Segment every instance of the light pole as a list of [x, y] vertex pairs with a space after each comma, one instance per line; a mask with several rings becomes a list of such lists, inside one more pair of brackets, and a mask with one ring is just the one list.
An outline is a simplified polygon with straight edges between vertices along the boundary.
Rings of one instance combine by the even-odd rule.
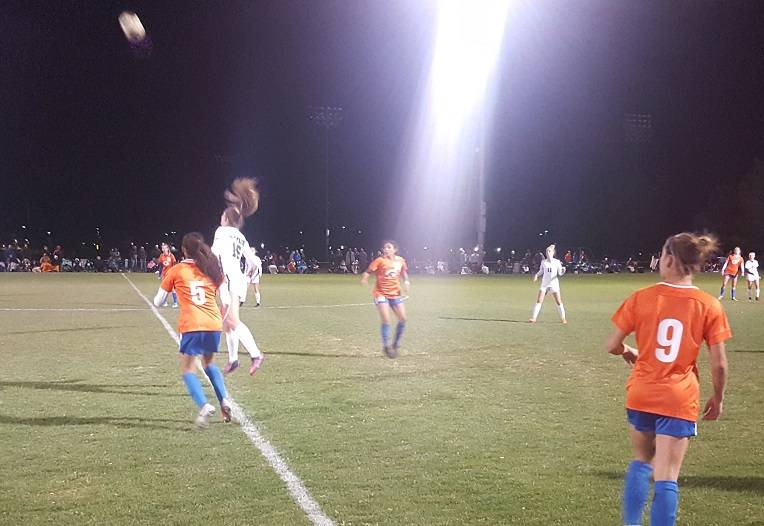
[[343, 118], [343, 110], [341, 107], [323, 106], [312, 106], [308, 108], [310, 120], [317, 126], [324, 129], [325, 141], [325, 251], [326, 261], [329, 262], [330, 258], [329, 250], [330, 242], [330, 226], [329, 219], [330, 215], [329, 182], [329, 131], [340, 123]]

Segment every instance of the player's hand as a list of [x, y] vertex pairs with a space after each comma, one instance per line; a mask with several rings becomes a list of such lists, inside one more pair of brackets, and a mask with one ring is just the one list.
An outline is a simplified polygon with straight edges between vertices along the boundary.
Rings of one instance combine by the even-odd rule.
[[536, 275], [534, 275], [533, 281], [535, 284], [538, 280], [538, 276]]
[[703, 414], [703, 420], [707, 420], [712, 421], [717, 420], [721, 416], [723, 409], [723, 401], [719, 400], [715, 397], [711, 397], [707, 402], [704, 409]]
[[632, 367], [636, 361], [638, 357], [638, 350], [635, 348], [625, 344], [623, 344], [623, 349], [622, 356], [625, 361]]
[[404, 282], [404, 290], [407, 296], [408, 295], [409, 295], [411, 287], [411, 285], [410, 281], [406, 280]]

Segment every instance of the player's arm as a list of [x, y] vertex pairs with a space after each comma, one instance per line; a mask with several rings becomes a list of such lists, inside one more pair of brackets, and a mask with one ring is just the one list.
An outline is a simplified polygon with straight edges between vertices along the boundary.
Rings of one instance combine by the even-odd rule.
[[542, 276], [544, 272], [543, 269], [543, 260], [541, 264], [540, 264], [538, 272], [534, 275], [533, 281], [535, 282], [539, 279], [538, 278]]
[[714, 420], [718, 419], [722, 412], [723, 408], [724, 393], [726, 385], [728, 373], [728, 365], [724, 341], [710, 346], [709, 347], [712, 380], [714, 391], [713, 395], [706, 403], [703, 413], [703, 420]]
[[724, 274], [729, 262], [729, 258], [726, 258], [721, 270], [721, 273]]
[[360, 283], [365, 286], [368, 282], [368, 280], [371, 272], [376, 272], [378, 265], [378, 260], [376, 259], [370, 263], [368, 268], [363, 272], [362, 277]]
[[255, 255], [248, 243], [245, 243], [242, 250], [242, 255], [245, 260], [245, 269], [249, 277], [255, 272], [256, 262]]
[[172, 274], [175, 274], [169, 271], [165, 272], [160, 286], [153, 300], [154, 306], [158, 307], [162, 305], [166, 302], [168, 294], [172, 291], [174, 286]]
[[406, 267], [404, 267], [401, 272], [401, 278], [403, 282], [404, 289], [408, 295], [408, 292], [409, 294], [411, 284], [409, 279], [409, 275]]
[[610, 354], [622, 356], [627, 363], [631, 364], [635, 363], [638, 356], [638, 350], [624, 343], [627, 334], [618, 328], [615, 328], [608, 339], [606, 340], [605, 347], [606, 351]]

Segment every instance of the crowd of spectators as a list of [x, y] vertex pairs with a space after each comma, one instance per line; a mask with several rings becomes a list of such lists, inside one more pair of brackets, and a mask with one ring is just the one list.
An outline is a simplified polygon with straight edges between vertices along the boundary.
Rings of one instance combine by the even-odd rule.
[[[62, 245], [55, 245], [51, 250], [46, 244], [36, 249], [27, 244], [23, 245], [15, 243], [0, 244], [0, 272], [154, 272], [158, 270], [159, 243], [150, 246], [131, 244], [122, 252], [116, 246], [103, 255], [95, 253], [89, 257], [67, 256]], [[414, 274], [527, 274], [536, 272], [544, 256], [541, 250], [509, 251], [504, 255], [497, 250], [495, 259], [473, 250], [453, 249], [441, 257], [419, 257], [404, 250], [400, 253], [407, 259], [409, 271]], [[380, 250], [367, 250], [363, 248], [336, 248], [331, 251], [329, 261], [321, 263], [314, 257], [307, 257], [303, 249], [284, 247], [279, 249], [269, 250], [260, 253], [264, 271], [273, 274], [283, 273], [310, 274], [324, 270], [330, 273], [362, 273], [373, 259], [381, 255]], [[636, 253], [625, 259], [612, 258], [606, 255], [593, 259], [589, 250], [581, 248], [561, 249], [557, 255], [569, 273], [640, 273], [657, 271], [659, 254]], [[724, 258], [720, 257], [706, 264], [705, 271], [719, 271]], [[179, 261], [181, 255], [175, 246], [171, 246], [171, 250]]]

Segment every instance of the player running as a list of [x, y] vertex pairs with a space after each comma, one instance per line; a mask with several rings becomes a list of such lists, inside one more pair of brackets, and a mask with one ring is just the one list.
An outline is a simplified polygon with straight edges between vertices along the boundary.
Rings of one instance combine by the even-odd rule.
[[733, 253], [728, 256], [722, 268], [723, 279], [723, 283], [720, 290], [719, 300], [724, 299], [725, 288], [726, 284], [732, 279], [731, 296], [732, 301], [737, 301], [736, 294], [736, 287], [739, 275], [742, 274], [744, 260], [742, 256], [740, 247], [735, 247]]
[[180, 347], [181, 373], [189, 394], [200, 410], [195, 422], [198, 428], [206, 428], [209, 424], [209, 416], [215, 413], [215, 407], [208, 402], [195, 371], [197, 357], [201, 357], [203, 368], [213, 387], [221, 409], [221, 413], [225, 422], [229, 422], [231, 418], [231, 405], [227, 397], [223, 376], [220, 371], [212, 362], [219, 345], [222, 326], [222, 317], [215, 300], [217, 289], [223, 281], [223, 276], [217, 260], [199, 233], [189, 233], [184, 236], [182, 242], [182, 251], [185, 257], [180, 264], [171, 267], [163, 274], [162, 283], [154, 299], [155, 307], [164, 304], [170, 291], [178, 291], [180, 300], [180, 309], [178, 331], [181, 335]]
[[[400, 341], [406, 326], [407, 318], [399, 281], [403, 279], [407, 295], [410, 288], [407, 265], [405, 259], [397, 255], [397, 244], [393, 241], [384, 241], [383, 246], [383, 255], [376, 258], [362, 275], [361, 284], [366, 285], [370, 274], [376, 273], [376, 282], [372, 293], [381, 321], [381, 334], [383, 346], [383, 352], [390, 358], [395, 358], [398, 353]], [[391, 317], [390, 313], [391, 310], [397, 315], [398, 321], [392, 347], [389, 342]]]
[[264, 356], [258, 347], [250, 330], [239, 318], [240, 303], [246, 296], [248, 284], [241, 269], [241, 258], [245, 259], [246, 268], [252, 268], [255, 264], [254, 256], [245, 237], [240, 231], [245, 219], [256, 212], [259, 202], [259, 194], [253, 179], [239, 178], [233, 182], [230, 189], [225, 192], [227, 206], [221, 215], [220, 226], [216, 231], [212, 251], [219, 259], [224, 275], [224, 282], [220, 289], [220, 296], [222, 305], [224, 329], [229, 357], [228, 364], [224, 370], [227, 375], [239, 367], [238, 350], [240, 341], [251, 357], [250, 375], [254, 375], [262, 363]]
[[755, 258], [755, 252], [750, 252], [744, 266], [744, 271], [746, 278], [748, 290], [748, 298], [749, 302], [752, 301], [752, 289], [755, 289], [755, 300], [758, 302], [760, 298], [760, 278], [758, 270], [759, 265], [757, 260]]
[[[641, 525], [643, 509], [648, 497], [651, 475], [655, 482], [650, 526], [675, 525], [678, 502], [678, 475], [691, 437], [697, 434], [696, 425], [700, 404], [697, 359], [703, 340], [708, 344], [714, 393], [703, 409], [703, 420], [717, 420], [722, 412], [727, 372], [727, 362], [724, 342], [732, 336], [726, 315], [719, 301], [692, 285], [693, 273], [699, 271], [709, 255], [716, 251], [717, 241], [713, 236], [683, 233], [669, 237], [663, 247], [659, 266], [662, 282], [635, 292], [621, 306], [612, 317], [616, 328], [606, 343], [608, 353], [622, 356], [633, 368], [626, 387], [626, 406], [634, 458], [626, 470], [623, 499], [623, 525]], [[631, 333], [635, 333], [637, 349], [626, 345], [623, 340]]]
[[565, 274], [565, 269], [559, 260], [554, 257], [556, 248], [554, 244], [546, 248], [546, 258], [542, 260], [538, 271], [533, 278], [534, 284], [541, 276], [542, 280], [532, 315], [528, 322], [535, 323], [540, 312], [546, 294], [551, 292], [556, 303], [562, 324], [567, 324], [565, 310], [561, 298], [560, 292], [559, 277]]
[[[162, 280], [167, 271], [177, 263], [175, 256], [171, 252], [169, 244], [165, 242], [161, 244], [161, 252], [159, 258], [159, 276]], [[178, 298], [176, 293], [173, 289], [172, 293], [173, 301], [172, 308], [178, 308]], [[166, 301], [163, 306], [168, 306]]]

